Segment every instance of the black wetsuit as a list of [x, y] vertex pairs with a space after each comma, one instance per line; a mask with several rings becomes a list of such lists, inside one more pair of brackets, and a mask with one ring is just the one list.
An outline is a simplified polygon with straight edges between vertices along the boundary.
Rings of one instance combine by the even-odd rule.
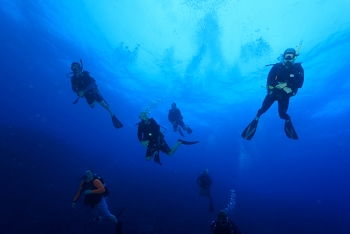
[[160, 132], [160, 127], [153, 118], [150, 118], [147, 124], [142, 121], [138, 124], [138, 140], [140, 141], [144, 141], [148, 140], [149, 141], [146, 153], [146, 157], [151, 157], [155, 152], [160, 150], [165, 153], [169, 154], [171, 150], [169, 146], [167, 144], [164, 139], [164, 135]]
[[[287, 113], [288, 108], [289, 104], [289, 98], [297, 94], [298, 89], [302, 87], [304, 80], [304, 71], [300, 63], [296, 63], [289, 68], [287, 68], [281, 63], [276, 63], [271, 69], [268, 75], [267, 81], [267, 85], [268, 93], [265, 98], [263, 102], [262, 107], [257, 111], [257, 117], [259, 117], [269, 109], [275, 101], [278, 101], [278, 109], [279, 115], [281, 119], [289, 120], [291, 118]], [[282, 89], [277, 89], [276, 87], [279, 83], [283, 83], [287, 83], [287, 87], [291, 88], [292, 92], [288, 94]]]
[[182, 128], [185, 128], [185, 125], [183, 121], [183, 116], [181, 115], [181, 111], [177, 108], [173, 108], [169, 110], [168, 116], [168, 120], [173, 123], [174, 121], [177, 123], [173, 124], [174, 131], [176, 131], [179, 124]]
[[212, 180], [208, 174], [201, 174], [197, 179], [197, 184], [202, 188], [206, 189], [210, 187], [212, 183]]
[[220, 221], [213, 221], [210, 226], [211, 230], [214, 234], [239, 234], [241, 233], [237, 226], [230, 220], [228, 218], [224, 225], [222, 225], [218, 222]]
[[99, 103], [103, 101], [104, 100], [102, 96], [98, 90], [97, 86], [93, 77], [91, 77], [88, 71], [83, 71], [77, 76], [78, 75], [74, 75], [71, 77], [72, 91], [78, 94], [79, 90], [84, 92], [84, 96], [88, 104], [92, 104], [95, 100]]
[[[84, 205], [91, 206], [89, 207], [94, 208], [94, 206], [101, 202], [104, 193], [99, 193], [95, 194], [91, 193], [92, 194], [86, 194], [84, 200]], [[84, 181], [81, 186], [81, 192], [83, 192], [86, 190], [94, 190], [98, 188], [94, 185], [94, 180], [98, 178], [94, 178], [88, 182], [86, 182]]]

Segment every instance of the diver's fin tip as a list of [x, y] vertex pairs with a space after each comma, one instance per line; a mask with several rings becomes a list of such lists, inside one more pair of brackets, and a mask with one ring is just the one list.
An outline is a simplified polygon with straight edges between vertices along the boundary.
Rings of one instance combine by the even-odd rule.
[[193, 132], [191, 128], [188, 126], [187, 127], [187, 133], [190, 134]]
[[254, 119], [244, 130], [241, 135], [244, 139], [249, 140], [251, 140], [253, 137], [256, 131], [258, 123], [258, 119], [257, 121], [255, 117]]
[[191, 145], [199, 143], [199, 141], [196, 141], [190, 142], [179, 139], [178, 138], [178, 142], [180, 142], [185, 145]]
[[114, 114], [112, 117], [112, 122], [114, 126], [114, 127], [118, 129], [123, 127], [123, 125]]
[[287, 137], [294, 140], [298, 140], [298, 136], [292, 124], [291, 120], [287, 121], [285, 121], [284, 130]]

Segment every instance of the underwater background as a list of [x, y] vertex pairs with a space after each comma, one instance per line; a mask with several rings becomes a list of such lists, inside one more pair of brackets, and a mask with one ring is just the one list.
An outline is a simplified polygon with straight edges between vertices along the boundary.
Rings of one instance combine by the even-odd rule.
[[[90, 208], [84, 207], [80, 198], [75, 209], [70, 206], [79, 185], [78, 179], [88, 167], [103, 177], [110, 191], [107, 203], [112, 214], [116, 214], [124, 206], [125, 210], [119, 218], [123, 223], [123, 233], [210, 233], [209, 225], [219, 211], [227, 207], [233, 189], [236, 196], [235, 205], [229, 216], [243, 234], [308, 233], [349, 233], [350, 213], [350, 120], [350, 55], [350, 1], [311, 0], [307, 1], [173, 0], [114, 0], [34, 1], [0, 0], [0, 73], [1, 81], [0, 148], [2, 181], [0, 233], [115, 233], [115, 226], [109, 222], [94, 223]], [[254, 117], [266, 94], [265, 85], [269, 67], [261, 71], [265, 65], [278, 62], [277, 58], [287, 47], [297, 48], [302, 40], [300, 55], [295, 62], [302, 62], [305, 72], [305, 83], [296, 96], [291, 98], [289, 112], [300, 140], [294, 141], [286, 137], [275, 104], [260, 118], [258, 130], [250, 142], [239, 135]], [[171, 158], [161, 152], [162, 166], [145, 159], [145, 150], [137, 140], [138, 115], [143, 108], [149, 108], [152, 117], [163, 127], [165, 139], [171, 148], [179, 138], [189, 141], [200, 140], [198, 144], [190, 146], [181, 145]], [[70, 81], [66, 74], [70, 72], [70, 64], [81, 59], [87, 71], [95, 78], [100, 91], [124, 127], [120, 129], [114, 128], [108, 112], [98, 105], [92, 110], [83, 99], [76, 104], [72, 104], [77, 97], [72, 91]], [[173, 131], [171, 123], [166, 118], [172, 102], [176, 102], [193, 133], [184, 137]], [[211, 187], [215, 213], [208, 212], [209, 199], [199, 196], [195, 178], [206, 168], [214, 181]]]

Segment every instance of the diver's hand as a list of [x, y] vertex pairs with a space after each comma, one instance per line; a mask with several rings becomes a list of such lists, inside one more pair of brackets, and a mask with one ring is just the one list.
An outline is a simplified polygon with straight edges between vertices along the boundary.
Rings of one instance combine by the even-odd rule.
[[149, 142], [148, 140], [144, 141], [141, 141], [141, 143], [143, 147], [147, 147]]
[[86, 190], [85, 189], [84, 194], [91, 194], [92, 192], [92, 190]]
[[84, 96], [84, 92], [83, 91], [79, 91], [78, 94], [81, 98], [82, 97]]
[[288, 94], [292, 92], [292, 89], [288, 87], [284, 87], [283, 89], [287, 94], [288, 92]]
[[287, 83], [278, 83], [280, 84], [276, 85], [276, 88], [281, 89], [282, 89], [287, 86]]
[[75, 202], [72, 202], [72, 206], [71, 204], [72, 208], [75, 208]]

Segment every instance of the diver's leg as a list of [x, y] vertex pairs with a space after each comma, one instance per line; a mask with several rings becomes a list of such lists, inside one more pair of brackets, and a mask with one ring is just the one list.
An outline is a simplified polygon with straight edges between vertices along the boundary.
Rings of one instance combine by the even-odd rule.
[[97, 92], [93, 94], [94, 96], [94, 100], [95, 100], [109, 112], [112, 117], [114, 114], [111, 109], [110, 107], [103, 98], [100, 92]]
[[207, 197], [211, 198], [210, 189], [210, 187], [206, 189], [206, 191]]
[[96, 104], [95, 100], [93, 103], [89, 104], [91, 108], [94, 108]]
[[204, 196], [204, 188], [200, 187], [199, 196]]
[[157, 149], [154, 147], [147, 146], [149, 147], [147, 147], [146, 156], [146, 160], [148, 161], [153, 157], [155, 152], [156, 152]]
[[286, 99], [282, 99], [278, 100], [278, 110], [280, 118], [285, 120], [288, 121], [290, 120], [290, 116], [287, 113], [287, 112], [289, 105], [289, 98], [284, 98]]
[[167, 153], [168, 156], [172, 156], [176, 151], [177, 149], [180, 145], [181, 144], [183, 143], [179, 141], [171, 148], [169, 153]]
[[173, 129], [175, 133], [178, 129], [178, 125], [177, 124], [173, 124]]
[[183, 120], [178, 120], [177, 122], [181, 127], [183, 129], [186, 131], [187, 131], [187, 127], [184, 123]]
[[114, 114], [107, 103], [103, 100], [100, 102], [98, 103], [105, 108], [111, 115], [112, 117]]
[[111, 215], [107, 217], [107, 219], [116, 224], [118, 223], [118, 222], [117, 218], [113, 215]]
[[262, 114], [264, 114], [272, 105], [272, 104], [277, 100], [269, 95], [266, 95], [266, 96], [262, 104], [262, 107], [258, 110], [256, 118], [258, 118], [255, 120], [258, 120]]
[[107, 204], [105, 198], [103, 197], [100, 203], [101, 207], [101, 212], [103, 216], [104, 217], [110, 221], [116, 224], [118, 223], [118, 221], [116, 217], [109, 212]]
[[86, 92], [84, 95], [85, 98], [87, 102], [91, 108], [94, 108], [96, 103], [94, 98], [93, 94], [89, 93], [91, 92]]

